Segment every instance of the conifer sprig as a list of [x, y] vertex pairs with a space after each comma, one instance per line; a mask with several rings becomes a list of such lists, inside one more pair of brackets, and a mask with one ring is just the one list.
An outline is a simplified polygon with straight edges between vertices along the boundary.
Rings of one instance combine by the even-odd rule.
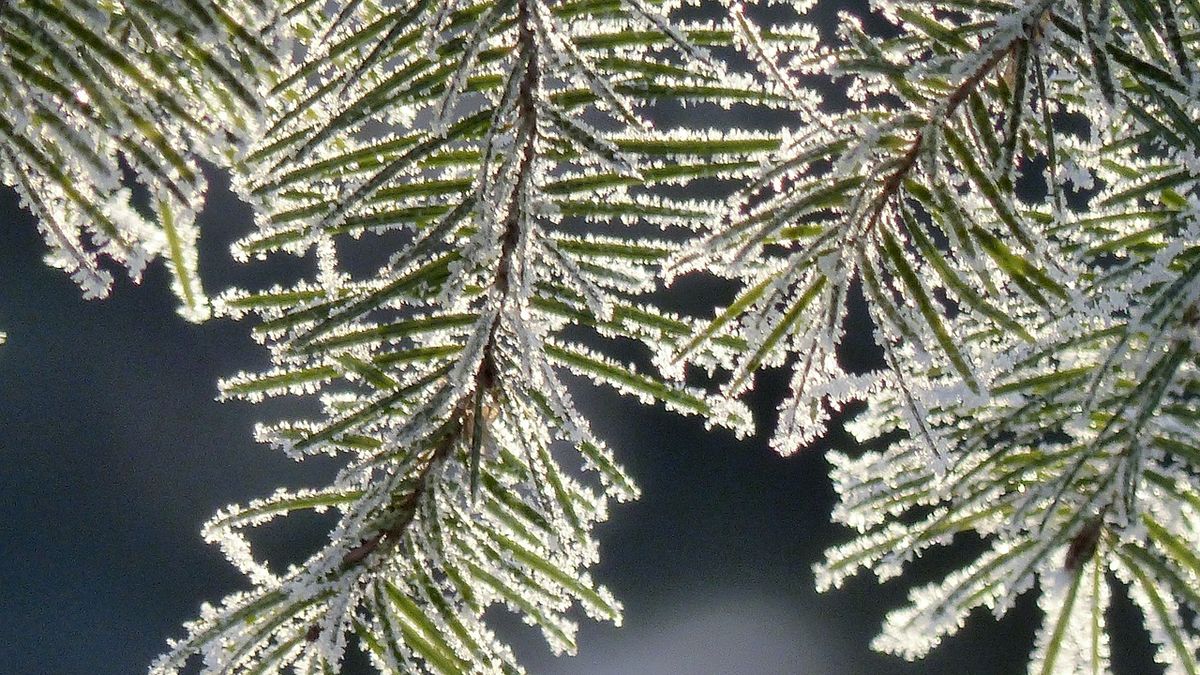
[[[591, 526], [606, 515], [608, 498], [631, 499], [638, 491], [576, 408], [562, 375], [567, 372], [742, 432], [750, 422], [745, 408], [611, 358], [615, 341], [632, 339], [645, 346], [645, 356], [672, 352], [695, 324], [645, 303], [662, 263], [718, 209], [712, 202], [679, 196], [678, 187], [699, 178], [724, 182], [745, 177], [779, 144], [774, 135], [698, 128], [656, 129], [647, 114], [658, 100], [698, 106], [791, 105], [790, 99], [724, 67], [713, 51], [733, 48], [735, 31], [722, 22], [671, 21], [676, 4], [515, 1], [483, 4], [346, 2], [333, 8], [299, 3], [284, 13], [305, 55], [273, 84], [264, 136], [243, 156], [239, 189], [255, 204], [260, 227], [235, 247], [245, 257], [316, 251], [318, 274], [293, 286], [221, 295], [218, 305], [228, 315], [258, 314], [256, 333], [272, 349], [274, 369], [227, 379], [222, 388], [230, 398], [321, 393], [323, 416], [262, 427], [259, 436], [298, 458], [320, 453], [343, 457], [346, 465], [327, 488], [286, 492], [219, 514], [205, 530], [255, 585], [203, 614], [153, 671], [173, 673], [199, 652], [211, 669], [238, 672], [291, 667], [299, 672], [335, 670], [352, 635], [382, 672], [519, 672], [511, 652], [481, 620], [487, 606], [502, 603], [541, 630], [554, 652], [575, 651], [575, 605], [592, 617], [620, 621], [620, 604], [586, 572], [598, 557]], [[303, 509], [334, 509], [339, 516], [328, 545], [283, 574], [253, 556], [244, 528]], [[705, 352], [715, 362], [728, 357], [729, 345], [717, 344]], [[782, 44], [804, 38], [783, 31], [765, 38]]]
[[[154, 2], [135, 0], [97, 4], [75, 0], [23, 0], [0, 4], [0, 98], [7, 113], [0, 122], [0, 182], [16, 188], [24, 206], [34, 213], [51, 249], [47, 262], [68, 272], [82, 287], [85, 297], [103, 297], [109, 292], [113, 276], [101, 261], [106, 258], [125, 266], [131, 277], [138, 280], [148, 259], [161, 254], [169, 261], [183, 316], [199, 321], [209, 313], [197, 272], [195, 216], [202, 206], [205, 181], [199, 159], [228, 165], [236, 149], [255, 129], [261, 105], [257, 84], [261, 71], [279, 66], [273, 45], [259, 33], [269, 34], [270, 15], [256, 2]], [[126, 170], [147, 196], [141, 210], [134, 207]]]
[[[1200, 316], [1198, 3], [1161, 0], [887, 0], [871, 5], [886, 31], [843, 14], [835, 40], [820, 45], [816, 27], [759, 28], [737, 1], [708, 21], [686, 0], [302, 0], [170, 1], [0, 0], [0, 98], [13, 113], [0, 120], [0, 177], [37, 217], [59, 265], [93, 298], [108, 294], [115, 262], [137, 279], [150, 257], [167, 257], [186, 316], [200, 320], [210, 311], [196, 271], [194, 220], [205, 190], [202, 160], [221, 165], [256, 212], [256, 229], [234, 247], [236, 257], [310, 256], [317, 270], [299, 282], [223, 293], [214, 304], [227, 317], [254, 316], [273, 365], [223, 381], [224, 398], [315, 397], [318, 415], [259, 427], [258, 436], [297, 459], [324, 453], [344, 462], [326, 487], [284, 491], [216, 514], [203, 531], [247, 577], [250, 588], [204, 609], [152, 672], [177, 673], [199, 654], [207, 672], [337, 672], [353, 639], [382, 672], [521, 672], [519, 663], [481, 617], [500, 603], [540, 629], [555, 652], [573, 652], [578, 613], [619, 622], [620, 604], [588, 575], [599, 554], [591, 527], [637, 490], [574, 404], [566, 380], [582, 378], [744, 434], [750, 414], [737, 400], [760, 369], [791, 362], [794, 374], [772, 443], [787, 454], [822, 434], [833, 409], [856, 397], [869, 405], [849, 430], [885, 449], [830, 455], [839, 501], [833, 517], [859, 533], [816, 568], [823, 589], [867, 568], [882, 580], [900, 574], [924, 551], [967, 532], [984, 537], [989, 549], [890, 614], [874, 647], [914, 659], [924, 655], [980, 605], [1000, 616], [1034, 586], [1044, 613], [1030, 668], [1044, 673], [1111, 668], [1106, 619], [1114, 578], [1142, 612], [1159, 661], [1171, 672], [1197, 672], [1200, 641], [1200, 451], [1196, 331]], [[745, 290], [706, 326], [653, 305], [658, 278], [712, 268], [741, 281]], [[257, 557], [249, 530], [301, 510], [335, 514], [329, 542], [286, 571]], [[782, 108], [796, 113], [789, 135], [684, 123], [659, 128], [663, 104], [715, 115], [731, 108]], [[837, 355], [860, 294], [884, 365], [871, 373], [848, 373]], [[679, 375], [679, 359], [732, 372], [721, 396], [678, 383], [630, 362], [630, 343], [644, 360]], [[821, 103], [813, 78], [823, 80], [842, 108]], [[710, 187], [742, 185], [728, 204]], [[728, 65], [748, 57], [753, 75]]]
[[[791, 72], [841, 78], [851, 103], [845, 111], [821, 114], [748, 189], [726, 225], [678, 261], [679, 270], [719, 262], [747, 288], [701, 335], [742, 338], [747, 346], [727, 390], [737, 394], [759, 368], [792, 359], [795, 376], [773, 440], [778, 450], [791, 453], [820, 434], [831, 407], [866, 394], [869, 409], [850, 427], [860, 441], [889, 440], [885, 451], [830, 455], [840, 500], [833, 517], [861, 533], [817, 567], [818, 586], [829, 589], [865, 567], [884, 580], [898, 574], [925, 550], [969, 531], [989, 541], [990, 550], [936, 584], [913, 590], [909, 607], [891, 613], [874, 647], [912, 659], [924, 655], [980, 605], [1002, 616], [1018, 595], [1039, 584], [1044, 618], [1030, 668], [1044, 673], [1111, 668], [1105, 621], [1109, 578], [1117, 578], [1142, 610], [1160, 661], [1172, 672], [1196, 672], [1198, 635], [1189, 618], [1199, 609], [1196, 559], [1200, 446], [1190, 430], [1195, 388], [1196, 260], [1196, 46], [1181, 37], [1200, 25], [1196, 9], [1167, 3], [1036, 0], [1027, 2], [886, 2], [873, 6], [892, 25], [894, 38], [870, 34], [854, 19], [843, 16], [837, 44], [793, 56]], [[863, 375], [848, 375], [836, 359], [851, 296], [861, 287], [885, 367]]]

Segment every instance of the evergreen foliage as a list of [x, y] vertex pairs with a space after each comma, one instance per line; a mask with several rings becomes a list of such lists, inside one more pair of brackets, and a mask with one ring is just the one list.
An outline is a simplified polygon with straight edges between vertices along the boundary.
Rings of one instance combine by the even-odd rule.
[[[881, 581], [894, 576], [923, 551], [972, 532], [989, 542], [988, 550], [937, 584], [912, 590], [909, 606], [891, 613], [874, 647], [912, 659], [924, 655], [979, 605], [1003, 616], [1018, 595], [1038, 584], [1044, 615], [1030, 669], [1042, 673], [1110, 670], [1105, 620], [1111, 577], [1121, 582], [1140, 611], [1168, 672], [1196, 672], [1200, 599], [1200, 437], [1196, 434], [1198, 281], [1196, 40], [1200, 5], [1132, 0], [997, 2], [923, 0], [875, 3], [886, 25], [869, 32], [855, 19], [843, 16], [835, 43], [793, 56], [793, 72], [838, 77], [851, 104], [839, 112], [813, 109], [779, 161], [745, 189], [733, 218], [677, 262], [679, 270], [718, 263], [747, 288], [705, 333], [738, 335], [748, 343], [727, 390], [741, 392], [755, 370], [794, 355], [790, 398], [782, 405], [772, 444], [790, 453], [822, 433], [829, 407], [866, 395], [869, 409], [850, 426], [857, 439], [884, 447], [858, 456], [832, 452], [833, 480], [841, 498], [833, 517], [861, 533], [815, 568], [820, 588], [836, 587], [857, 570], [870, 569]], [[861, 289], [885, 367], [866, 374], [846, 373], [836, 360], [850, 300]]]
[[[381, 671], [512, 672], [519, 668], [480, 617], [489, 605], [500, 602], [539, 628], [555, 653], [575, 651], [573, 604], [594, 617], [620, 622], [620, 605], [586, 573], [598, 556], [590, 527], [605, 516], [607, 498], [628, 499], [638, 492], [575, 407], [560, 374], [566, 371], [735, 429], [746, 429], [744, 407], [641, 372], [604, 354], [604, 345], [618, 339], [638, 340], [653, 352], [670, 352], [692, 326], [637, 299], [654, 288], [658, 265], [679, 248], [659, 230], [692, 232], [719, 206], [660, 190], [694, 180], [739, 178], [779, 143], [768, 136], [703, 129], [654, 130], [641, 111], [656, 99], [713, 104], [774, 100], [751, 80], [728, 72], [702, 50], [732, 41], [723, 24], [670, 22], [641, 2], [548, 4], [520, 0], [504, 3], [301, 3], [287, 9], [288, 30], [307, 47], [297, 64], [271, 84], [266, 125], [235, 172], [260, 216], [257, 231], [235, 246], [238, 256], [317, 252], [318, 274], [293, 286], [226, 293], [216, 303], [222, 314], [260, 316], [255, 332], [272, 349], [274, 370], [233, 377], [222, 384], [226, 397], [321, 393], [324, 417], [262, 427], [258, 435], [297, 458], [324, 453], [347, 458], [345, 467], [327, 488], [283, 493], [219, 514], [204, 531], [256, 585], [203, 615], [152, 672], [174, 672], [192, 652], [202, 652], [211, 669], [239, 671], [293, 664], [298, 672], [323, 672], [341, 662], [347, 635], [354, 633]], [[253, 557], [239, 530], [294, 511], [332, 508], [340, 513], [328, 544], [302, 564], [278, 575]], [[354, 256], [366, 236], [393, 252], [376, 268]], [[596, 474], [595, 482], [567, 468], [577, 463]]]
[[[0, 3], [0, 89], [6, 113], [0, 121], [0, 181], [17, 189], [25, 206], [35, 215], [51, 250], [47, 262], [66, 271], [81, 285], [85, 297], [105, 297], [113, 279], [100, 260], [106, 257], [126, 267], [131, 278], [139, 279], [147, 260], [161, 253], [169, 262], [183, 315], [197, 321], [209, 315], [196, 270], [194, 217], [202, 206], [205, 182], [198, 160], [226, 163], [255, 124], [263, 104], [253, 83], [260, 73], [278, 68], [279, 60], [257, 35], [263, 19], [260, 3], [241, 0], [230, 2], [166, 2], [127, 0], [99, 3], [81, 1], [34, 0]], [[126, 170], [148, 194], [148, 213], [140, 213], [131, 206]]]
[[[343, 467], [325, 487], [279, 492], [217, 514], [203, 529], [251, 584], [201, 613], [150, 672], [178, 673], [199, 655], [207, 672], [337, 672], [353, 639], [382, 672], [521, 672], [482, 614], [500, 603], [538, 627], [555, 653], [575, 651], [576, 612], [619, 623], [621, 604], [588, 574], [598, 555], [591, 527], [638, 490], [576, 408], [566, 381], [581, 378], [745, 434], [751, 415], [738, 400], [762, 368], [790, 364], [794, 374], [771, 443], [788, 454], [823, 434], [831, 412], [853, 398], [869, 402], [850, 430], [874, 450], [829, 455], [840, 501], [832, 517], [860, 533], [815, 569], [823, 589], [865, 568], [888, 580], [928, 548], [974, 532], [989, 549], [890, 615], [874, 647], [916, 659], [983, 605], [1000, 615], [1036, 584], [1044, 612], [1030, 670], [1060, 672], [1110, 670], [1105, 618], [1115, 579], [1134, 601], [1169, 672], [1196, 672], [1200, 602], [1200, 450], [1196, 326], [1200, 318], [1198, 63], [1200, 3], [1163, 0], [883, 0], [867, 21], [841, 14], [834, 39], [818, 42], [818, 27], [757, 27], [737, 3], [713, 9], [682, 0], [501, 0], [497, 2], [349, 0], [0, 0], [0, 97], [12, 114], [0, 120], [0, 177], [38, 218], [55, 264], [72, 274], [90, 298], [108, 293], [112, 260], [136, 279], [151, 256], [167, 258], [185, 317], [252, 317], [273, 366], [221, 382], [224, 398], [304, 397], [320, 404], [316, 417], [261, 425], [256, 435], [294, 458], [334, 455]], [[235, 257], [306, 256], [316, 262], [308, 279], [205, 298], [196, 273], [194, 219], [204, 200], [203, 160], [225, 168], [256, 215], [256, 229], [234, 246]], [[327, 544], [284, 571], [256, 556], [245, 530], [304, 510], [337, 515]], [[650, 299], [662, 280], [703, 268], [735, 278], [744, 290], [708, 324], [664, 310]], [[846, 373], [837, 357], [854, 303], [865, 305], [884, 364], [870, 373]], [[788, 110], [786, 135], [718, 127], [729, 108]], [[684, 362], [731, 373], [717, 395], [680, 382]], [[713, 115], [717, 126], [654, 123], [665, 104]], [[627, 362], [631, 343], [666, 376]]]

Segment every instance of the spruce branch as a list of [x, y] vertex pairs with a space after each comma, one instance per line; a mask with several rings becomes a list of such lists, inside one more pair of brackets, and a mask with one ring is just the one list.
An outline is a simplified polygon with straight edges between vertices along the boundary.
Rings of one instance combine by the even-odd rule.
[[[25, 0], [0, 5], [0, 95], [12, 113], [0, 125], [0, 181], [16, 188], [24, 206], [34, 213], [51, 250], [48, 261], [73, 276], [88, 299], [107, 296], [114, 278], [102, 261], [107, 258], [125, 267], [136, 282], [149, 261], [162, 254], [173, 274], [173, 288], [181, 302], [180, 313], [191, 320], [202, 320], [210, 312], [197, 271], [195, 216], [202, 209], [205, 181], [200, 160], [227, 167], [240, 144], [255, 135], [261, 107], [258, 90], [263, 72], [279, 63], [271, 37], [274, 16], [255, 2], [154, 2], [131, 0], [100, 5]], [[149, 194], [148, 208], [139, 210], [132, 201], [134, 183], [122, 178], [126, 169]]]
[[[72, 274], [89, 298], [109, 292], [114, 262], [136, 280], [152, 257], [166, 257], [185, 316], [202, 319], [210, 307], [196, 271], [194, 222], [205, 192], [204, 161], [223, 167], [255, 213], [256, 229], [234, 247], [237, 258], [312, 254], [316, 270], [292, 284], [225, 292], [214, 304], [223, 315], [259, 317], [252, 333], [270, 350], [271, 367], [222, 382], [223, 398], [310, 397], [321, 409], [310, 418], [261, 425], [256, 435], [296, 459], [327, 453], [344, 461], [326, 487], [278, 492], [219, 513], [203, 528], [250, 584], [193, 620], [152, 672], [179, 673], [198, 655], [206, 672], [336, 672], [354, 639], [381, 672], [521, 672], [519, 663], [482, 617], [499, 603], [538, 627], [555, 653], [574, 651], [577, 612], [619, 623], [622, 607], [589, 573], [599, 554], [592, 527], [637, 490], [576, 406], [565, 373], [745, 434], [751, 415], [737, 400], [761, 369], [790, 364], [793, 378], [771, 443], [787, 454], [821, 436], [833, 410], [856, 398], [868, 404], [849, 431], [882, 449], [829, 455], [839, 499], [833, 518], [858, 532], [816, 568], [822, 589], [865, 569], [884, 579], [903, 573], [922, 552], [971, 532], [989, 548], [891, 613], [873, 646], [909, 659], [922, 657], [981, 605], [1000, 616], [1035, 586], [1043, 612], [1030, 669], [1048, 672], [1111, 667], [1106, 615], [1115, 578], [1142, 612], [1159, 661], [1175, 672], [1200, 671], [1195, 615], [1200, 612], [1200, 362], [1195, 331], [1200, 313], [1200, 100], [1195, 82], [1200, 6], [1163, 0], [884, 0], [873, 8], [895, 31], [879, 36], [846, 15], [833, 42], [820, 44], [815, 26], [756, 26], [740, 1], [718, 20], [679, 20], [686, 2], [509, 0], [490, 3], [360, 0], [313, 3], [0, 0], [0, 96], [14, 113], [0, 121], [0, 181], [15, 187], [51, 246], [50, 262]], [[328, 543], [281, 573], [256, 556], [248, 531], [302, 510], [336, 515]], [[652, 304], [660, 279], [703, 268], [735, 278], [744, 290], [707, 325]], [[798, 112], [787, 135], [686, 123], [660, 129], [653, 111], [664, 100], [712, 112], [768, 108]], [[849, 374], [839, 358], [853, 304], [864, 299], [882, 367]], [[614, 343], [633, 344], [665, 373], [681, 374], [676, 358], [730, 374], [719, 396], [614, 358]], [[824, 109], [808, 75], [843, 89], [845, 109]], [[752, 77], [727, 65], [739, 49], [754, 65]], [[573, 452], [584, 470], [562, 466]]]
[[[175, 672], [200, 653], [211, 667], [238, 672], [258, 668], [337, 669], [352, 635], [382, 672], [518, 672], [513, 655], [481, 619], [486, 607], [500, 602], [540, 628], [554, 652], [575, 650], [573, 605], [596, 618], [620, 621], [620, 605], [586, 573], [599, 554], [590, 527], [606, 515], [606, 499], [635, 497], [636, 489], [577, 410], [559, 372], [567, 371], [651, 401], [743, 430], [749, 421], [745, 409], [606, 357], [607, 340], [633, 338], [656, 354], [691, 334], [694, 324], [643, 303], [661, 263], [680, 244], [646, 235], [647, 224], [699, 229], [713, 205], [668, 195], [663, 188], [701, 178], [727, 181], [743, 176], [779, 141], [769, 135], [641, 128], [636, 119], [658, 98], [675, 98], [711, 105], [766, 101], [754, 80], [727, 74], [719, 87], [699, 87], [722, 76], [720, 64], [678, 61], [679, 35], [715, 46], [731, 44], [733, 32], [686, 22], [662, 34], [659, 17], [622, 4], [581, 7], [525, 0], [468, 8], [419, 5], [387, 11], [366, 0], [329, 15], [313, 10], [292, 17], [298, 35], [323, 36], [275, 87], [264, 136], [243, 156], [239, 188], [257, 207], [260, 228], [236, 247], [247, 256], [317, 251], [318, 275], [291, 288], [228, 292], [218, 303], [227, 314], [262, 316], [256, 332], [272, 348], [273, 370], [233, 377], [222, 386], [230, 398], [323, 392], [323, 417], [263, 427], [259, 436], [298, 458], [327, 453], [347, 460], [328, 488], [286, 492], [217, 514], [204, 531], [255, 584], [188, 625], [189, 635], [156, 663], [155, 672]], [[271, 518], [310, 508], [338, 510], [329, 543], [281, 576], [257, 559], [243, 532]], [[351, 253], [359, 236], [379, 237], [395, 251], [379, 268], [356, 268]], [[562, 447], [574, 449], [594, 478], [565, 470], [555, 456]], [[615, 220], [630, 226], [627, 234], [595, 236], [590, 229]], [[592, 333], [586, 340], [565, 336], [582, 328]], [[245, 625], [246, 612], [267, 618]], [[720, 360], [725, 347], [705, 351]]]
[[[1150, 2], [1012, 2], [985, 6], [898, 0], [875, 7], [896, 29], [896, 37], [871, 36], [849, 17], [840, 25], [839, 42], [794, 56], [792, 64], [802, 74], [844, 77], [851, 106], [797, 132], [790, 146], [744, 190], [723, 226], [682, 258], [685, 267], [719, 266], [746, 289], [687, 348], [719, 338], [745, 343], [725, 391], [738, 395], [761, 368], [791, 363], [793, 378], [772, 443], [789, 453], [820, 436], [831, 407], [862, 397], [868, 408], [849, 428], [860, 441], [886, 441], [886, 450], [830, 455], [839, 502], [833, 518], [858, 531], [856, 539], [830, 550], [817, 571], [819, 588], [831, 588], [863, 568], [884, 580], [903, 573], [923, 551], [969, 531], [985, 538], [991, 548], [939, 582], [912, 591], [909, 605], [891, 613], [873, 647], [912, 659], [922, 657], [981, 605], [999, 616], [1036, 583], [1045, 614], [1030, 665], [1041, 672], [1110, 668], [1107, 629], [1101, 619], [1109, 604], [1106, 575], [1120, 579], [1143, 611], [1160, 661], [1181, 672], [1195, 670], [1198, 636], [1185, 618], [1197, 609], [1198, 571], [1182, 550], [1196, 546], [1197, 440], [1192, 429], [1197, 359], [1188, 308], [1196, 297], [1195, 89], [1188, 74], [1197, 54], [1174, 39], [1179, 25], [1199, 25], [1194, 6], [1161, 11]], [[837, 359], [853, 288], [862, 288], [883, 367], [857, 376], [845, 372]], [[1040, 177], [1046, 191], [1028, 187]]]

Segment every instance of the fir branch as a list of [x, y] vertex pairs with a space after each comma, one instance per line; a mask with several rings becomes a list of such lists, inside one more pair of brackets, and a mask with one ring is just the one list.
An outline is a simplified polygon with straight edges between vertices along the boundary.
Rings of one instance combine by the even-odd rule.
[[[1107, 604], [1103, 578], [1109, 572], [1128, 584], [1145, 615], [1161, 661], [1186, 673], [1200, 640], [1181, 618], [1198, 607], [1187, 587], [1200, 578], [1179, 568], [1170, 543], [1152, 544], [1151, 530], [1165, 543], [1194, 540], [1197, 439], [1189, 430], [1196, 389], [1194, 330], [1197, 177], [1191, 116], [1198, 104], [1187, 75], [1198, 55], [1173, 37], [1173, 26], [1198, 24], [1194, 6], [1172, 6], [1175, 18], [1142, 2], [914, 3], [898, 0], [877, 7], [897, 28], [897, 37], [871, 37], [849, 18], [841, 26], [842, 43], [793, 59], [808, 74], [847, 77], [852, 106], [800, 131], [779, 160], [745, 191], [723, 227], [681, 259], [679, 270], [717, 264], [747, 290], [686, 348], [720, 337], [746, 343], [726, 391], [739, 394], [758, 369], [794, 360], [791, 389], [772, 443], [787, 454], [820, 435], [831, 405], [865, 397], [868, 411], [849, 426], [859, 440], [887, 440], [887, 449], [832, 457], [840, 501], [833, 516], [860, 533], [816, 568], [819, 587], [832, 587], [863, 567], [886, 580], [924, 551], [966, 531], [984, 536], [991, 550], [936, 584], [912, 591], [910, 606], [891, 613], [874, 647], [912, 659], [923, 656], [980, 604], [1002, 616], [1018, 596], [1040, 582], [1045, 616], [1031, 666], [1045, 671], [1110, 665], [1104, 624], [1094, 618]], [[852, 282], [861, 285], [885, 365], [880, 371], [851, 377], [836, 360]], [[1028, 180], [1042, 174], [1047, 196], [1013, 185], [1018, 163]], [[1086, 135], [1074, 127], [1070, 117], [1088, 120]], [[1171, 73], [1155, 64], [1174, 54]]]

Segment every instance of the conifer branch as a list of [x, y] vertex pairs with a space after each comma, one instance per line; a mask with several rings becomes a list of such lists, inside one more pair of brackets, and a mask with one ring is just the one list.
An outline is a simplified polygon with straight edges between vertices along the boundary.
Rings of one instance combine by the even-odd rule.
[[[899, 159], [896, 167], [881, 183], [879, 192], [863, 229], [864, 233], [872, 232], [886, 208], [887, 203], [898, 194], [905, 180], [916, 165], [925, 141], [925, 130], [918, 130], [909, 147]], [[939, 108], [937, 118], [941, 120], [947, 120], [954, 116], [960, 106], [982, 83], [1004, 59], [1012, 55], [1018, 43], [1023, 42], [1026, 38], [1017, 38], [1011, 46], [996, 51], [954, 89]], [[930, 125], [936, 120], [929, 120]]]
[[[243, 374], [223, 384], [228, 396], [251, 398], [345, 387], [325, 396], [323, 419], [276, 424], [259, 435], [298, 458], [321, 452], [347, 457], [346, 466], [326, 489], [286, 492], [217, 515], [204, 531], [255, 584], [189, 625], [189, 636], [156, 664], [154, 673], [176, 673], [194, 653], [234, 673], [261, 667], [336, 669], [352, 632], [382, 672], [515, 672], [514, 657], [481, 620], [485, 607], [499, 601], [540, 627], [555, 652], [574, 650], [575, 623], [565, 614], [575, 602], [596, 618], [620, 621], [620, 605], [586, 574], [597, 554], [590, 526], [605, 515], [605, 498], [629, 499], [637, 491], [592, 433], [559, 378], [559, 369], [743, 430], [748, 420], [745, 409], [612, 360], [595, 346], [610, 338], [636, 339], [657, 353], [690, 334], [693, 325], [638, 301], [652, 287], [656, 267], [679, 245], [635, 234], [599, 237], [578, 233], [614, 217], [638, 228], [643, 220], [699, 227], [711, 206], [658, 195], [658, 187], [702, 177], [726, 180], [743, 175], [778, 142], [772, 138], [636, 131], [636, 113], [656, 98], [758, 100], [755, 82], [728, 76], [717, 89], [697, 88], [718, 66], [673, 63], [678, 36], [642, 32], [633, 46], [621, 42], [634, 26], [661, 21], [624, 5], [587, 8], [523, 0], [477, 8], [420, 6], [380, 14], [368, 0], [337, 13], [334, 27], [316, 10], [295, 18], [300, 33], [323, 37], [276, 87], [265, 136], [245, 156], [240, 189], [254, 200], [261, 228], [237, 246], [245, 254], [318, 251], [318, 278], [289, 289], [229, 293], [219, 303], [226, 313], [262, 315], [258, 334], [273, 347], [275, 369], [259, 375]], [[332, 507], [340, 513], [329, 544], [281, 577], [255, 557], [241, 530], [296, 510]], [[387, 236], [405, 232], [387, 264], [352, 279], [341, 250], [355, 246], [345, 234]], [[550, 449], [561, 442], [575, 449], [599, 478], [598, 489], [560, 468]], [[438, 123], [379, 136], [375, 125], [402, 125], [432, 114]], [[590, 328], [598, 339], [589, 345], [559, 335], [568, 327]], [[728, 43], [733, 33], [692, 27], [678, 29]], [[608, 115], [617, 130], [601, 132], [584, 119]], [[238, 619], [250, 611], [271, 616], [264, 624], [245, 626]], [[349, 83], [336, 77], [340, 68], [355, 75]]]
[[[981, 604], [1000, 616], [1038, 582], [1045, 616], [1030, 667], [1043, 672], [1109, 668], [1108, 636], [1101, 620], [1109, 602], [1105, 574], [1122, 580], [1144, 612], [1160, 661], [1184, 673], [1194, 668], [1200, 638], [1183, 618], [1198, 608], [1196, 566], [1179, 558], [1181, 547], [1195, 547], [1196, 497], [1200, 440], [1189, 429], [1199, 362], [1186, 309], [1198, 298], [1195, 236], [1197, 188], [1194, 84], [1190, 66], [1158, 67], [1165, 54], [1180, 54], [1177, 25], [1200, 25], [1195, 9], [1172, 8], [1186, 20], [1143, 3], [1017, 2], [982, 6], [897, 0], [877, 6], [898, 31], [895, 39], [868, 35], [855, 20], [842, 21], [839, 44], [799, 55], [791, 63], [804, 73], [847, 77], [851, 108], [801, 130], [782, 157], [745, 190], [723, 227], [692, 250], [683, 265], [718, 264], [747, 289], [700, 334], [747, 344], [725, 391], [740, 394], [758, 369], [794, 359], [790, 398], [783, 405], [773, 444], [785, 454], [821, 435], [831, 406], [862, 396], [869, 407], [849, 428], [861, 441], [887, 439], [887, 450], [831, 455], [839, 501], [833, 518], [857, 530], [857, 538], [828, 552], [816, 575], [823, 590], [866, 568], [883, 580], [901, 573], [924, 551], [967, 531], [983, 536], [991, 548], [939, 582], [913, 591], [908, 606], [891, 613], [873, 647], [911, 659], [922, 657]], [[853, 286], [861, 286], [885, 367], [862, 375], [847, 374], [836, 358]], [[1027, 185], [1040, 174], [1047, 187], [1044, 198]], [[1087, 120], [1090, 138], [1074, 129], [1072, 118]], [[1020, 163], [1025, 186], [1012, 179]]]
[[[1200, 5], [1159, 0], [883, 0], [872, 7], [895, 31], [880, 36], [844, 15], [834, 42], [821, 44], [815, 26], [756, 26], [740, 1], [717, 21], [679, 20], [679, 0], [445, 2], [197, 0], [0, 0], [0, 96], [14, 113], [0, 120], [0, 181], [15, 188], [51, 247], [50, 262], [71, 274], [90, 298], [108, 294], [115, 262], [135, 280], [156, 255], [166, 258], [185, 317], [209, 314], [194, 255], [207, 161], [224, 168], [255, 213], [256, 229], [233, 248], [239, 259], [315, 252], [316, 270], [288, 286], [228, 291], [213, 303], [227, 317], [258, 316], [253, 334], [270, 349], [271, 368], [223, 381], [222, 397], [313, 396], [320, 414], [261, 426], [256, 435], [297, 459], [328, 453], [345, 461], [325, 487], [279, 492], [217, 514], [203, 529], [251, 584], [200, 615], [151, 672], [175, 674], [199, 656], [207, 672], [337, 672], [353, 638], [381, 672], [521, 672], [513, 655], [482, 619], [489, 606], [501, 603], [540, 629], [555, 653], [575, 650], [574, 608], [619, 623], [622, 607], [588, 572], [599, 557], [592, 526], [638, 490], [576, 408], [563, 372], [745, 434], [750, 412], [737, 400], [761, 369], [792, 363], [792, 383], [771, 443], [787, 454], [821, 436], [834, 408], [864, 398], [868, 411], [848, 426], [859, 440], [887, 440], [879, 450], [830, 454], [839, 502], [832, 517], [858, 533], [816, 569], [822, 589], [866, 568], [882, 580], [901, 573], [922, 552], [971, 531], [990, 547], [892, 613], [873, 646], [911, 659], [925, 655], [981, 604], [1000, 616], [1034, 586], [1045, 617], [1035, 639], [1032, 670], [1109, 669], [1110, 576], [1141, 609], [1159, 661], [1180, 672], [1200, 671], [1200, 560], [1200, 344], [1200, 146], [1198, 82]], [[336, 512], [329, 542], [281, 574], [258, 558], [246, 531], [304, 510]], [[702, 268], [736, 278], [745, 290], [707, 325], [650, 303], [660, 279]], [[662, 100], [719, 111], [769, 108], [801, 112], [789, 133], [650, 124]], [[883, 366], [851, 374], [838, 356], [856, 296], [862, 295]], [[731, 373], [719, 396], [610, 357], [618, 340], [674, 376], [687, 362]], [[841, 86], [848, 108], [828, 113], [798, 74]], [[757, 76], [729, 69], [730, 51], [744, 50]], [[559, 465], [566, 451], [578, 453], [583, 475]], [[705, 181], [705, 197], [679, 188]]]

